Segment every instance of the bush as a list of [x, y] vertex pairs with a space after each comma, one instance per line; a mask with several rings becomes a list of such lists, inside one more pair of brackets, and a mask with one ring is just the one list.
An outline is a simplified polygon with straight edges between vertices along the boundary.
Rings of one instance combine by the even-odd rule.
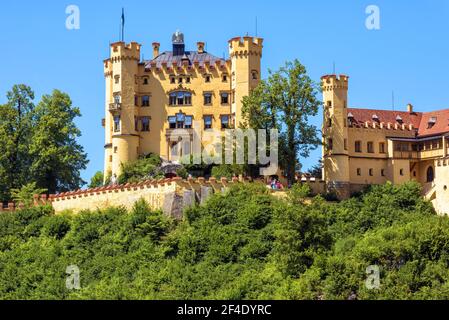
[[311, 192], [310, 186], [307, 184], [303, 184], [295, 183], [297, 184], [293, 184], [291, 188], [287, 191], [287, 198], [289, 202], [290, 203], [294, 205], [299, 205], [303, 204], [306, 198], [310, 196]]
[[229, 179], [233, 178], [234, 176], [238, 176], [243, 174], [244, 172], [243, 167], [239, 165], [221, 165], [212, 168], [212, 176], [217, 179], [221, 179], [223, 177]]
[[[319, 196], [304, 203], [307, 188], [295, 185], [286, 200], [278, 199], [262, 184], [236, 184], [224, 192], [215, 194], [205, 203], [186, 210], [184, 220], [175, 222], [167, 218], [159, 211], [153, 211], [144, 200], [139, 200], [129, 212], [123, 208], [108, 208], [76, 214], [54, 215], [51, 207], [38, 207], [0, 215], [0, 299], [232, 299], [388, 299], [449, 299], [449, 217], [437, 217], [431, 205], [420, 197], [417, 184], [375, 186], [358, 197], [331, 204]], [[69, 291], [65, 288], [66, 266], [76, 264], [82, 272], [82, 288], [78, 291]], [[379, 265], [381, 273], [381, 286], [379, 290], [366, 290], [366, 268], [371, 265]]]
[[158, 179], [164, 177], [163, 173], [158, 169], [162, 163], [161, 158], [157, 155], [152, 154], [133, 162], [122, 164], [122, 172], [118, 179], [118, 184], [134, 183], [149, 179]]

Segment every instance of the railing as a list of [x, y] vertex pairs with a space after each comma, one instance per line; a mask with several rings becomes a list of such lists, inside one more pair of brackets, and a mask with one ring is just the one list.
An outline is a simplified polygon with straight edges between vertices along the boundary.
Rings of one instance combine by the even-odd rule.
[[394, 158], [405, 159], [419, 159], [420, 157], [419, 152], [415, 151], [394, 151]]
[[394, 158], [401, 159], [429, 159], [443, 156], [443, 150], [441, 149], [437, 149], [433, 150], [412, 151], [394, 151], [393, 156]]
[[109, 104], [109, 111], [120, 111], [122, 108], [121, 103], [113, 103]]
[[185, 135], [192, 136], [194, 132], [192, 128], [174, 128], [172, 129], [167, 129], [166, 131], [166, 135], [167, 137], [171, 136], [171, 135], [176, 133], [182, 136]]

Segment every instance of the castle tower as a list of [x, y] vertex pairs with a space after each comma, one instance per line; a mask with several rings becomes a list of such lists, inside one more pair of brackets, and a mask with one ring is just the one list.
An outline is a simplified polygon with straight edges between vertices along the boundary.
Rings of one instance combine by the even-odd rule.
[[323, 91], [324, 110], [323, 115], [324, 119], [323, 124], [323, 151], [324, 171], [323, 178], [327, 185], [329, 191], [333, 191], [341, 199], [348, 198], [350, 194], [349, 155], [348, 150], [347, 106], [348, 96], [348, 77], [344, 75], [328, 75], [321, 78], [321, 83]]
[[136, 106], [135, 99], [138, 89], [137, 79], [138, 73], [138, 65], [140, 61], [140, 44], [133, 42], [126, 44], [122, 42], [111, 43], [111, 49], [110, 58], [104, 62], [106, 83], [105, 130], [106, 134], [105, 155], [105, 176], [109, 174], [120, 176], [121, 164], [136, 160], [138, 156], [139, 140], [139, 135], [135, 127], [136, 120], [138, 116], [138, 109]]
[[229, 43], [229, 50], [232, 68], [232, 98], [232, 114], [233, 112], [236, 128], [243, 120], [241, 110], [243, 97], [248, 96], [253, 89], [258, 85], [261, 75], [261, 63], [263, 44], [263, 38], [243, 37], [243, 39], [238, 37], [230, 40]]

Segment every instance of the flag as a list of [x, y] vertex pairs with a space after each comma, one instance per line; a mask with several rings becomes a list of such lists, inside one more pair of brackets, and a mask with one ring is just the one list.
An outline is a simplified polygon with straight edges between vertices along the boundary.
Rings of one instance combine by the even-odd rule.
[[121, 41], [124, 41], [124, 33], [125, 19], [124, 8], [122, 8], [121, 24], [121, 39], [122, 37]]

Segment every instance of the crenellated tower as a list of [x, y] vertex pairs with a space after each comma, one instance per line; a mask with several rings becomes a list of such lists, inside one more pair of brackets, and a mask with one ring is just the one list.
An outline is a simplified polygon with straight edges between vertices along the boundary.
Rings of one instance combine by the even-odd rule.
[[261, 77], [261, 62], [263, 46], [263, 39], [255, 37], [238, 37], [230, 40], [229, 43], [229, 50], [232, 68], [232, 83], [231, 87], [233, 96], [232, 103], [232, 111], [235, 121], [235, 126], [238, 127], [243, 120], [241, 110], [243, 97], [248, 96], [251, 91], [258, 85]]
[[136, 129], [136, 120], [138, 116], [138, 109], [136, 106], [135, 99], [138, 89], [138, 82], [137, 82], [141, 45], [135, 42], [128, 44], [121, 42], [111, 43], [110, 52], [110, 58], [104, 61], [104, 66], [106, 85], [106, 95], [105, 118], [104, 122], [106, 135], [105, 154], [105, 175], [112, 174], [119, 176], [121, 168], [121, 164], [138, 159], [139, 135]]
[[348, 114], [347, 110], [348, 96], [348, 83], [349, 77], [344, 75], [328, 75], [321, 78], [322, 82], [323, 98], [324, 107], [323, 116], [323, 150], [324, 172], [323, 177], [327, 184], [329, 191], [335, 192], [339, 198], [347, 198], [350, 194], [350, 186], [348, 140], [348, 129], [347, 120]]

